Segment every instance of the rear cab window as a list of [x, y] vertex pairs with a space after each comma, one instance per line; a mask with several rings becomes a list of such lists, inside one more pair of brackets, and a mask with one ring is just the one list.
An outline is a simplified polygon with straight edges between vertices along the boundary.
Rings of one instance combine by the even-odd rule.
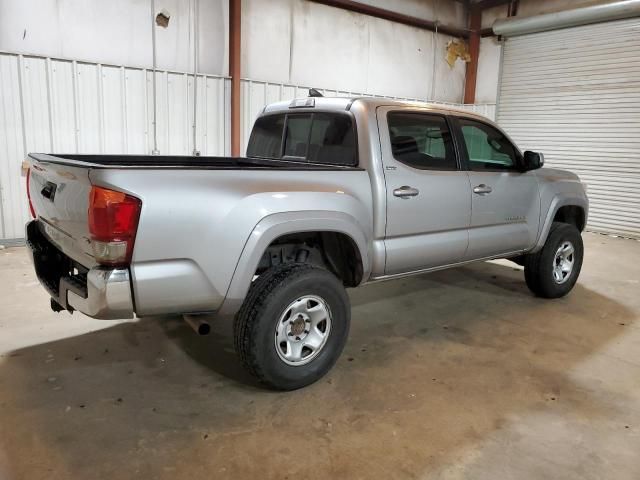
[[247, 157], [278, 159], [308, 163], [343, 166], [357, 166], [357, 154], [355, 129], [352, 117], [345, 113], [315, 112], [313, 113], [293, 113], [266, 115], [258, 118], [254, 126], [247, 149]]
[[247, 150], [247, 156], [270, 158], [279, 158], [281, 155], [282, 138], [285, 120], [283, 116], [259, 117], [254, 125], [251, 135]]

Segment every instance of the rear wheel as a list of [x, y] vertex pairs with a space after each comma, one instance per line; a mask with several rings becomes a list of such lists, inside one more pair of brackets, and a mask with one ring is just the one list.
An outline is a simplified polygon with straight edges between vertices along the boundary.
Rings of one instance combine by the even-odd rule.
[[309, 265], [296, 263], [277, 266], [264, 272], [254, 281], [242, 307], [236, 316], [234, 331], [236, 349], [244, 366], [264, 384], [274, 389], [289, 390], [300, 388], [316, 381], [328, 372], [335, 363], [345, 345], [350, 325], [350, 307], [348, 297], [340, 280], [327, 270]]
[[559, 298], [569, 293], [575, 285], [581, 269], [583, 258], [583, 242], [579, 231], [574, 225], [557, 222], [552, 224], [550, 231], [544, 246], [540, 251], [525, 256], [525, 279], [530, 290], [538, 296], [545, 298]]

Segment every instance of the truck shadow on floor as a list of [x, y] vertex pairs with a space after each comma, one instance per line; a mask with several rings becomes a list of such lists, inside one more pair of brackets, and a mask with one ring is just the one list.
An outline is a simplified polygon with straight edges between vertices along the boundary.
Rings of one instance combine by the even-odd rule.
[[[398, 477], [414, 477], [439, 470], [459, 450], [502, 428], [507, 419], [550, 408], [559, 402], [580, 420], [602, 417], [609, 407], [574, 381], [570, 372], [625, 332], [635, 315], [623, 306], [578, 284], [569, 297], [552, 301], [534, 298], [527, 289], [520, 269], [489, 263], [372, 285], [351, 291], [353, 314], [350, 341], [334, 370], [317, 384], [292, 393], [263, 391], [241, 368], [233, 351], [230, 322], [214, 324], [210, 337], [199, 337], [180, 319], [169, 317], [146, 319], [71, 338], [17, 350], [0, 359], [0, 448], [8, 462], [8, 478], [222, 478], [261, 478]], [[287, 461], [302, 446], [316, 453], [300, 463]]]

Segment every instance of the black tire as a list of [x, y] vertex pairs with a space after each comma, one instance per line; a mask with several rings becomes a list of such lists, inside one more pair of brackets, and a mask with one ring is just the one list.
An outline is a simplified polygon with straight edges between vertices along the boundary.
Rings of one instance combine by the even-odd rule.
[[[558, 298], [567, 295], [573, 288], [578, 278], [582, 266], [584, 249], [580, 231], [573, 225], [565, 223], [553, 222], [546, 241], [542, 249], [535, 253], [526, 255], [524, 263], [525, 269], [525, 279], [528, 287], [535, 295], [545, 298]], [[574, 247], [573, 258], [573, 266], [570, 273], [559, 284], [554, 278], [554, 263], [556, 259], [556, 252], [567, 241]]]
[[[339, 279], [327, 270], [306, 264], [293, 263], [274, 267], [264, 272], [254, 281], [246, 298], [235, 319], [234, 328], [235, 348], [245, 368], [261, 382], [268, 387], [279, 390], [294, 390], [315, 382], [327, 373], [334, 365], [341, 353], [347, 340], [350, 324], [350, 303], [344, 287]], [[308, 295], [320, 297], [325, 303], [330, 313], [330, 327], [325, 342], [314, 358], [304, 365], [290, 365], [283, 360], [277, 350], [276, 341], [276, 330], [287, 307], [300, 298]]]

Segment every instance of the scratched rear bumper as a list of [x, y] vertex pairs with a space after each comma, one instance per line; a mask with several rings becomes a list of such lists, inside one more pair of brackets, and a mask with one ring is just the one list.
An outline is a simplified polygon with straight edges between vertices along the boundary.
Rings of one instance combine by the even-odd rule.
[[38, 220], [33, 220], [26, 225], [27, 244], [38, 279], [54, 301], [63, 308], [71, 312], [77, 310], [91, 317], [99, 319], [119, 319], [132, 318], [134, 314], [134, 306], [132, 294], [130, 276], [128, 268], [112, 268], [96, 267], [88, 269], [71, 259], [52, 244], [42, 232]]

